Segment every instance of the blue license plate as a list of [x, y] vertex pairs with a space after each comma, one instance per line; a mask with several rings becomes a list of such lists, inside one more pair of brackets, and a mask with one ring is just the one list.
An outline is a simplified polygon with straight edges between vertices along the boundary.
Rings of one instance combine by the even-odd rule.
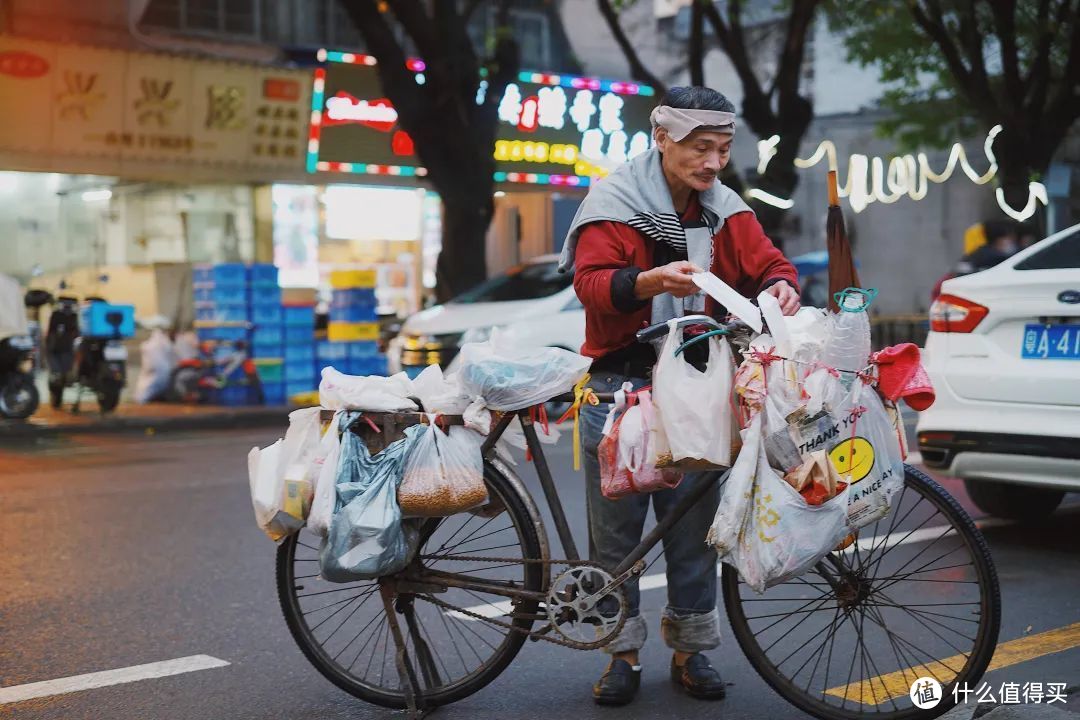
[[1051, 359], [1080, 360], [1080, 325], [1053, 325], [1049, 326], [1034, 324], [1027, 324], [1025, 328], [1021, 353], [1021, 357], [1027, 359]]

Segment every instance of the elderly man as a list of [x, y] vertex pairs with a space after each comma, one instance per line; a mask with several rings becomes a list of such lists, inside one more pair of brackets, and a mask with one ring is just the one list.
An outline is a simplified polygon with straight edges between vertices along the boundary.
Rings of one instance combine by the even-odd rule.
[[[586, 340], [581, 352], [592, 358], [593, 389], [610, 393], [629, 381], [635, 389], [647, 385], [656, 356], [653, 346], [636, 343], [635, 332], [645, 326], [696, 312], [720, 316], [724, 311], [694, 285], [690, 274], [707, 269], [750, 298], [765, 290], [777, 298], [784, 312], [792, 315], [799, 307], [796, 271], [765, 234], [751, 210], [736, 193], [719, 183], [718, 176], [729, 161], [736, 124], [733, 104], [720, 93], [705, 87], [676, 87], [667, 92], [651, 115], [655, 145], [596, 184], [582, 203], [566, 240], [562, 268], [575, 268], [574, 287], [586, 310]], [[723, 681], [702, 652], [719, 646], [716, 552], [704, 542], [717, 507], [718, 491], [708, 493], [663, 539], [667, 578], [667, 605], [661, 617], [661, 635], [672, 650], [671, 679], [697, 698], [718, 699], [724, 696]], [[650, 502], [659, 521], [698, 483], [716, 480], [709, 473], [688, 474], [677, 489], [610, 500], [602, 496], [597, 451], [608, 406], [587, 406], [582, 415], [591, 560], [614, 568], [640, 541]], [[640, 614], [640, 596], [636, 580], [626, 583], [631, 615], [617, 638], [604, 650], [614, 656], [593, 691], [599, 704], [621, 705], [632, 701], [640, 684], [639, 650], [646, 640], [647, 626]]]

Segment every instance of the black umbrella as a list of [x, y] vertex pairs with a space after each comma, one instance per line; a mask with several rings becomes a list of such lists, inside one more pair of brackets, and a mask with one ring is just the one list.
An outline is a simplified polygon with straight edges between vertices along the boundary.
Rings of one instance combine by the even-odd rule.
[[850, 244], [848, 240], [842, 211], [840, 207], [836, 171], [831, 169], [828, 173], [829, 204], [826, 223], [829, 284], [829, 309], [833, 312], [839, 312], [839, 307], [834, 296], [838, 292], [850, 287], [861, 287], [855, 267]]

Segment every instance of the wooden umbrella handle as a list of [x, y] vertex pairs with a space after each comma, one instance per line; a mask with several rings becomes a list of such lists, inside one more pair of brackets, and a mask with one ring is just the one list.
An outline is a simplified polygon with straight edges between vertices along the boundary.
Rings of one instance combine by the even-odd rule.
[[829, 200], [829, 206], [839, 207], [839, 199], [837, 179], [837, 171], [831, 169], [828, 173], [827, 180]]

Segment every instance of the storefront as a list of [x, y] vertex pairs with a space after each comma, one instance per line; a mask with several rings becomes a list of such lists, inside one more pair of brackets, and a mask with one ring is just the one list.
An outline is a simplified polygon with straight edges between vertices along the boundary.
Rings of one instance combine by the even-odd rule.
[[8, 252], [3, 271], [55, 291], [63, 279], [70, 293], [136, 302], [140, 317], [162, 313], [183, 323], [183, 278], [190, 263], [254, 260], [270, 254], [270, 232], [258, 222], [258, 188], [275, 180], [307, 180], [303, 165], [310, 105], [310, 71], [37, 42], [0, 35], [0, 106], [11, 110], [0, 117], [0, 229]]
[[[496, 162], [496, 213], [489, 231], [487, 254], [488, 273], [495, 273], [529, 258], [557, 251], [578, 203], [592, 181], [651, 146], [648, 117], [655, 102], [653, 88], [633, 83], [524, 71], [505, 90], [499, 104], [499, 128], [493, 152]], [[324, 65], [315, 71], [312, 92], [312, 122], [306, 164], [308, 172], [338, 174], [349, 182], [372, 182], [403, 187], [424, 187], [426, 171], [415, 154], [412, 139], [399, 127], [397, 111], [382, 93], [377, 74], [375, 57], [321, 50]], [[432, 231], [430, 195], [423, 211], [424, 225], [419, 234], [429, 238], [410, 253], [419, 259], [418, 271], [425, 287], [432, 287], [440, 233]], [[381, 207], [372, 203], [364, 216], [370, 225], [380, 225], [379, 215], [389, 218], [413, 217], [413, 211], [404, 211], [394, 202]], [[407, 64], [419, 85], [426, 82], [423, 60], [410, 59]], [[327, 226], [331, 225], [328, 205]]]

